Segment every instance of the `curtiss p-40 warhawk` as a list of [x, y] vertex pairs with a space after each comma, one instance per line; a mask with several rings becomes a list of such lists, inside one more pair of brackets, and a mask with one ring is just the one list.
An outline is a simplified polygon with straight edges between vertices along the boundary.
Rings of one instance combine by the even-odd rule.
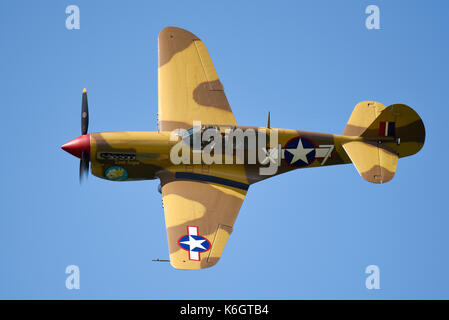
[[[63, 149], [80, 159], [80, 180], [88, 173], [90, 164], [92, 174], [100, 178], [117, 181], [160, 179], [159, 190], [162, 195], [171, 266], [180, 269], [200, 269], [214, 266], [221, 256], [250, 185], [275, 175], [296, 169], [352, 163], [364, 180], [374, 183], [385, 183], [392, 179], [396, 171], [398, 159], [415, 154], [422, 148], [425, 138], [424, 124], [416, 112], [405, 104], [393, 104], [387, 107], [381, 103], [373, 101], [360, 102], [355, 107], [341, 135], [271, 128], [269, 119], [266, 127], [238, 126], [230, 107], [223, 88], [204, 43], [192, 33], [176, 27], [167, 27], [160, 32], [158, 39], [159, 52], [158, 61], [158, 132], [112, 132], [88, 133], [88, 111], [87, 94], [84, 88], [82, 97], [81, 136], [63, 145]], [[262, 149], [265, 156], [261, 161], [258, 153], [256, 162], [238, 158], [237, 143], [232, 147], [231, 159], [221, 160], [229, 156], [225, 148], [219, 150], [221, 139], [229, 141], [229, 132], [245, 134], [239, 149], [251, 150], [250, 142], [255, 142], [258, 150], [259, 138], [262, 132], [269, 146]], [[276, 168], [274, 174], [264, 174], [260, 170], [275, 163]], [[181, 161], [173, 161], [173, 155], [178, 156], [187, 149], [189, 154], [181, 156]], [[210, 156], [204, 156], [207, 148]], [[215, 161], [209, 161], [212, 153]], [[248, 139], [252, 135], [258, 139]]]

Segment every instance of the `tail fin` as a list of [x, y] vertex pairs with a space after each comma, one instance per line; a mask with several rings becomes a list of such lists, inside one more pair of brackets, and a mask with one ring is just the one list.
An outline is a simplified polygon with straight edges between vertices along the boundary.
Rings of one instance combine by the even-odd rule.
[[366, 101], [357, 104], [344, 130], [343, 135], [360, 137], [363, 139], [351, 140], [343, 144], [344, 149], [360, 174], [366, 180], [375, 183], [384, 183], [390, 181], [393, 177], [396, 170], [398, 158], [415, 154], [422, 148], [425, 138], [425, 130], [423, 122], [416, 112], [411, 108], [402, 104], [397, 104], [391, 105], [386, 108], [382, 103], [371, 101]]

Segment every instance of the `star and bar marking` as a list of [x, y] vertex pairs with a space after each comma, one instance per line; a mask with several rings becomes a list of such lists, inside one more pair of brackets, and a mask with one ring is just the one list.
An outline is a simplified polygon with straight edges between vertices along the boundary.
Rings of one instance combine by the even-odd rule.
[[200, 254], [207, 251], [211, 249], [211, 245], [208, 239], [198, 234], [198, 226], [187, 226], [187, 234], [182, 236], [178, 241], [178, 244], [182, 250], [188, 251], [189, 255], [189, 260], [198, 261], [201, 259]]
[[289, 140], [283, 147], [279, 144], [278, 148], [265, 149], [264, 147], [263, 151], [266, 155], [265, 159], [260, 163], [265, 164], [271, 162], [275, 162], [278, 158], [282, 159], [292, 166], [297, 167], [304, 167], [310, 165], [316, 158], [322, 158], [321, 165], [324, 165], [332, 153], [335, 147], [331, 144], [327, 145], [319, 145], [317, 148], [310, 138], [298, 136]]

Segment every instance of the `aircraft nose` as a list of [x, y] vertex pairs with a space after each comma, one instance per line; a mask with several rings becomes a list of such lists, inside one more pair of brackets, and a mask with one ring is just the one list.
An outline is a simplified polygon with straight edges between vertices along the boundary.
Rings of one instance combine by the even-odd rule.
[[89, 154], [90, 154], [90, 134], [86, 134], [72, 140], [61, 146], [62, 149], [67, 152], [79, 158], [81, 158], [82, 152], [85, 151]]

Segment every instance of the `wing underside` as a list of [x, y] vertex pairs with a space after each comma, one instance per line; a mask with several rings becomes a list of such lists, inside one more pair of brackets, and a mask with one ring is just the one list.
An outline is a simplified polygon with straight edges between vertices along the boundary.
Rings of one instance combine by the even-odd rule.
[[188, 129], [192, 127], [193, 121], [200, 121], [204, 124], [237, 125], [225, 94], [206, 47], [200, 39], [188, 31], [174, 27], [167, 27], [160, 32], [158, 40], [159, 50], [158, 91], [159, 98], [158, 103], [158, 126], [160, 131], [171, 131], [179, 128]]
[[[212, 266], [218, 262], [231, 232], [236, 218], [249, 186], [241, 182], [229, 180], [211, 175], [196, 175], [191, 173], [163, 171], [160, 176], [171, 265], [179, 269], [200, 269]], [[198, 37], [188, 31], [174, 27], [167, 27], [160, 32], [158, 40], [159, 50], [158, 91], [158, 126], [160, 131], [170, 131], [181, 128], [186, 129], [193, 128], [193, 121], [201, 121], [202, 124], [235, 126], [236, 122], [222, 86], [205, 45]]]
[[232, 186], [214, 182], [185, 179], [161, 177], [163, 201], [171, 266], [180, 269], [200, 269], [210, 267], [216, 264], [220, 258], [229, 236], [233, 230], [233, 226], [247, 191], [247, 188], [237, 185]]

